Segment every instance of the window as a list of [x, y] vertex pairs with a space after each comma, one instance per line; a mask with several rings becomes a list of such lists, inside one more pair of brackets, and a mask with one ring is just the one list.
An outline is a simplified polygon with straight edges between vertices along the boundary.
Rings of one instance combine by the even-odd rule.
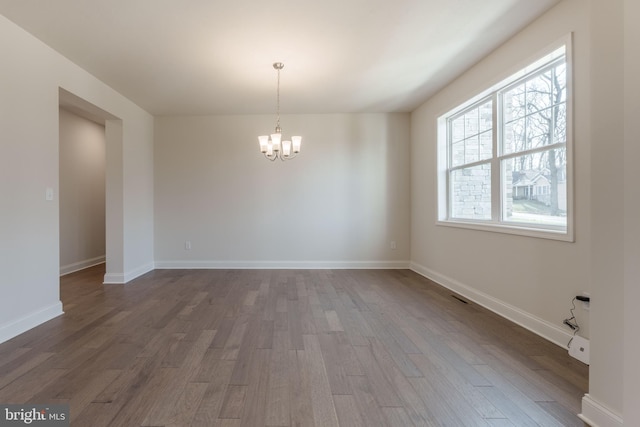
[[484, 229], [566, 240], [572, 240], [570, 219], [572, 198], [569, 177], [571, 145], [570, 92], [568, 69], [568, 42], [495, 86], [461, 105], [438, 119], [438, 207], [440, 224]]

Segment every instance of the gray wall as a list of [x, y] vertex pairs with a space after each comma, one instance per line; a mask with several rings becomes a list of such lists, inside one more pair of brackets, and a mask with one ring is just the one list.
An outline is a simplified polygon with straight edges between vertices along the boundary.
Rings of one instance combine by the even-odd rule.
[[104, 126], [60, 108], [59, 146], [60, 226], [60, 273], [65, 274], [103, 262], [105, 258], [105, 177], [106, 161], [105, 130]]
[[[640, 323], [640, 310], [636, 309], [640, 299], [640, 222], [637, 217], [640, 210], [640, 185], [636, 185], [640, 180], [640, 143], [640, 130], [636, 122], [640, 116], [640, 52], [637, 43], [640, 39], [640, 26], [637, 21], [640, 16], [640, 3], [636, 0], [624, 0], [624, 7], [624, 151], [624, 182], [633, 184], [624, 186], [624, 313], [624, 418], [630, 426], [633, 423], [640, 424], [640, 372], [637, 361], [637, 356], [640, 352], [640, 335], [637, 328]], [[615, 309], [620, 310], [619, 306]]]
[[[297, 158], [284, 162], [270, 162], [259, 152], [257, 136], [269, 132], [274, 126], [274, 116], [157, 117], [155, 123], [155, 248], [157, 267], [362, 267], [407, 267], [409, 258], [410, 194], [409, 175], [409, 114], [336, 114], [332, 115], [284, 115], [281, 120], [284, 135], [299, 134], [303, 136], [302, 151]], [[192, 241], [192, 250], [185, 250], [185, 241]], [[396, 241], [396, 249], [391, 248], [391, 241]]]

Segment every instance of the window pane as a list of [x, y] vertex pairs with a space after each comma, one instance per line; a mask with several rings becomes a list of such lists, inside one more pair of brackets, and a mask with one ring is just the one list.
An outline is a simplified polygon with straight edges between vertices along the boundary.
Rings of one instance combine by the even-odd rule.
[[491, 100], [484, 104], [479, 107], [479, 131], [482, 132], [492, 129], [493, 111], [493, 101]]
[[492, 158], [492, 146], [493, 134], [491, 130], [490, 130], [480, 134], [480, 160], [484, 160]]
[[562, 148], [516, 157], [502, 161], [503, 192], [503, 220], [507, 221], [532, 224], [566, 226], [567, 201], [566, 186], [566, 149]]
[[526, 86], [526, 108], [528, 115], [551, 106], [552, 82], [551, 71], [546, 72], [546, 73], [538, 75], [527, 81]]
[[534, 74], [524, 82], [513, 87], [501, 94], [503, 121], [503, 127], [502, 154], [508, 154], [545, 146], [554, 143], [566, 141], [566, 66], [563, 62], [541, 73]]
[[566, 82], [566, 63], [562, 63], [558, 65], [553, 69], [553, 78], [554, 88], [553, 93], [553, 100], [554, 104], [562, 102], [566, 102], [567, 87]]
[[504, 121], [506, 123], [525, 117], [525, 83], [520, 85], [516, 86], [503, 94]]
[[451, 194], [451, 217], [457, 219], [475, 219], [486, 220], [491, 219], [491, 165], [488, 163], [473, 167], [456, 170], [451, 172], [450, 176]]
[[464, 116], [461, 116], [449, 122], [451, 123], [451, 142], [454, 143], [460, 141], [464, 139]]
[[492, 142], [493, 134], [493, 100], [490, 99], [482, 104], [469, 109], [449, 121], [450, 131], [449, 148], [450, 146], [450, 166], [453, 167], [491, 158], [493, 154], [492, 150], [493, 146]]
[[526, 126], [526, 119], [522, 118], [505, 124], [503, 134], [503, 150], [504, 154], [522, 151], [526, 149], [526, 136], [525, 132]]
[[532, 114], [527, 118], [525, 131], [527, 140], [526, 145], [526, 149], [537, 148], [551, 143], [551, 139], [549, 131], [552, 125], [551, 121], [552, 119], [552, 109], [544, 109]]
[[464, 164], [465, 150], [465, 145], [464, 140], [456, 143], [452, 144], [451, 155], [451, 165], [455, 167]]
[[473, 135], [477, 135], [479, 131], [478, 113], [478, 109], [474, 108], [466, 112], [464, 116], [465, 124], [465, 136], [467, 137]]
[[566, 103], [559, 104], [554, 111], [556, 115], [555, 117], [554, 138], [554, 143], [565, 143], [566, 141], [567, 118], [566, 111]]
[[479, 160], [479, 139], [478, 135], [465, 139], [465, 163], [475, 162]]

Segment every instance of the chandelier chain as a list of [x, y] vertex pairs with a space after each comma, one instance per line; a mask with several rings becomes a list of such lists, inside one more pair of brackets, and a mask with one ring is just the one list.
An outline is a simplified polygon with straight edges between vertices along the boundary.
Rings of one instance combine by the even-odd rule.
[[280, 129], [280, 78], [280, 68], [277, 68], [277, 129]]

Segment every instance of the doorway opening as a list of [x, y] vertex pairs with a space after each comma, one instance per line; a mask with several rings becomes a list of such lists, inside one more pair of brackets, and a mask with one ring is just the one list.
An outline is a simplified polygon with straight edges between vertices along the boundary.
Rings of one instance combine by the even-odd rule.
[[59, 220], [60, 272], [61, 276], [103, 263], [106, 259], [105, 231], [106, 193], [106, 150], [104, 121], [100, 123], [68, 110], [61, 106], [59, 112]]
[[58, 175], [60, 200], [59, 211], [60, 276], [100, 264], [105, 264], [105, 278], [109, 271], [122, 271], [121, 255], [123, 250], [122, 243], [122, 223], [118, 214], [118, 201], [122, 199], [122, 184], [118, 173], [122, 168], [122, 157], [113, 154], [121, 153], [122, 145], [122, 121], [113, 115], [64, 89], [59, 87], [59, 171]]

